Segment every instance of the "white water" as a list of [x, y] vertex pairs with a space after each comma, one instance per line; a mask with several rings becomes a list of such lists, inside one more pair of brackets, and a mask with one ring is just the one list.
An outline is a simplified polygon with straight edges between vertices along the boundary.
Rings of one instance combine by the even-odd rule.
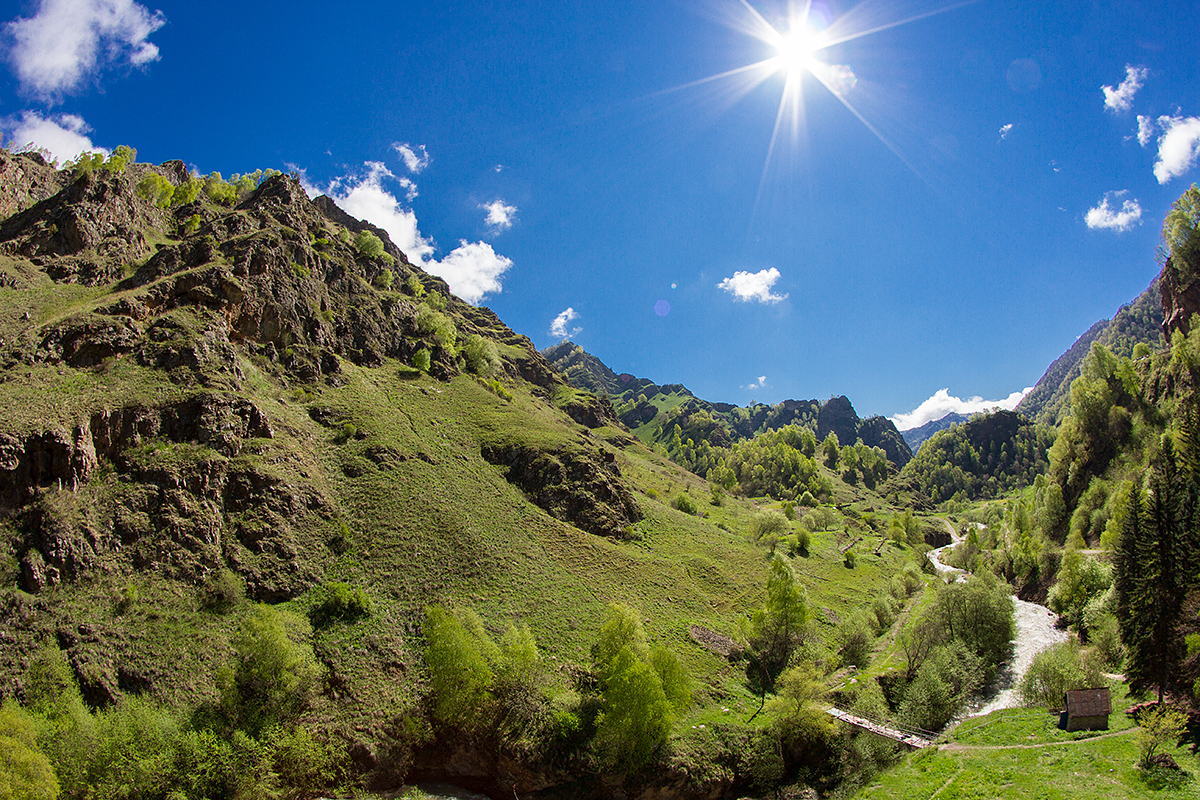
[[[995, 679], [967, 707], [961, 718], [983, 716], [999, 709], [1018, 707], [1021, 703], [1017, 688], [1036, 654], [1067, 639], [1067, 633], [1056, 628], [1057, 616], [1045, 606], [1021, 600], [1014, 595], [1016, 637], [1013, 641], [1013, 656], [1001, 666]], [[955, 575], [957, 580], [966, 580], [964, 571], [942, 563], [939, 558], [942, 551], [959, 543], [962, 538], [953, 533], [951, 545], [929, 551], [928, 556], [936, 571], [942, 576]]]

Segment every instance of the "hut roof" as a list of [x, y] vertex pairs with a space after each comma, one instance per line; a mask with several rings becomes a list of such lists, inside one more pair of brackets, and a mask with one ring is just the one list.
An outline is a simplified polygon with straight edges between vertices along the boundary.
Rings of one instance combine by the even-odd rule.
[[1109, 688], [1105, 687], [1073, 690], [1066, 691], [1066, 703], [1068, 716], [1089, 717], [1107, 715], [1111, 714], [1111, 700]]

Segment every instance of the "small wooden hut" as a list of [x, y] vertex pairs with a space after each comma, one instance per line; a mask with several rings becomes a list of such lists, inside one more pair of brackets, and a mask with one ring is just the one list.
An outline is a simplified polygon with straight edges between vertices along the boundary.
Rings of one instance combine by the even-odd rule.
[[1071, 690], [1065, 693], [1065, 708], [1060, 717], [1060, 727], [1068, 731], [1087, 730], [1108, 730], [1108, 718], [1111, 712], [1111, 699], [1108, 687]]

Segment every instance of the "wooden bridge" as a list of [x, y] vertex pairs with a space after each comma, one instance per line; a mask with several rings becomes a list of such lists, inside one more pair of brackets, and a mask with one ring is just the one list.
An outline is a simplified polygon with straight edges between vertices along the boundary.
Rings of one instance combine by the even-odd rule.
[[915, 749], [919, 749], [932, 746], [936, 738], [936, 734], [918, 729], [908, 728], [892, 723], [884, 723], [849, 713], [835, 707], [826, 708], [826, 713], [848, 724], [895, 741], [899, 743]]

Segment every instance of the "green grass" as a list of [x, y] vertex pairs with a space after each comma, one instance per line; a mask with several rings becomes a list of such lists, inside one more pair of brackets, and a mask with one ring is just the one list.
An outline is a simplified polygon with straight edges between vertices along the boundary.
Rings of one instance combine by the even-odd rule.
[[[1113, 690], [1114, 710], [1108, 732], [1068, 732], [1057, 729], [1058, 717], [1040, 709], [1008, 709], [965, 722], [955, 729], [947, 745], [914, 752], [862, 790], [856, 797], [913, 800], [932, 798], [1097, 798], [1191, 798], [1197, 796], [1195, 779], [1181, 786], [1162, 785], [1136, 767], [1140, 755], [1136, 729], [1123, 710], [1132, 703], [1121, 686]], [[1186, 746], [1168, 750], [1183, 769], [1195, 776], [1200, 763]]]

